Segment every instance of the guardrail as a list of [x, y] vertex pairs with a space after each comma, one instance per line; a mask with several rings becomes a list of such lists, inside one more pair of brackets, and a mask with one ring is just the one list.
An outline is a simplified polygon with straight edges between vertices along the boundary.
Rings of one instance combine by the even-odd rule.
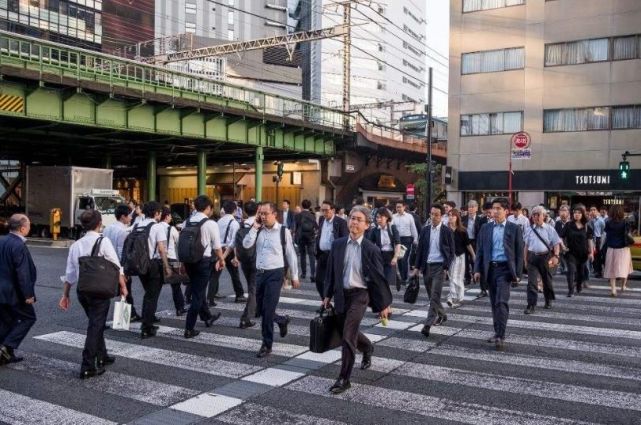
[[354, 117], [337, 109], [325, 107], [304, 101], [259, 91], [178, 71], [168, 69], [110, 55], [0, 30], [0, 65], [13, 65], [66, 77], [99, 82], [160, 94], [167, 94], [180, 98], [195, 98], [204, 102], [260, 114], [266, 119], [274, 117], [297, 119], [307, 123], [338, 129], [354, 131]]
[[[368, 140], [374, 143], [388, 146], [393, 148], [410, 150], [417, 152], [427, 153], [426, 139], [405, 133], [398, 129], [377, 125], [368, 121], [359, 114], [356, 119], [355, 131], [361, 134]], [[436, 156], [447, 157], [446, 141], [439, 141], [432, 144], [432, 155]]]

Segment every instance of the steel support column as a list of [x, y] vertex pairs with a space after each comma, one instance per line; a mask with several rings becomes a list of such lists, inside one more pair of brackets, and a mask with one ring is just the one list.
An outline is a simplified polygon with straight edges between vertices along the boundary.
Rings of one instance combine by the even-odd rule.
[[103, 168], [107, 169], [111, 169], [112, 167], [112, 157], [111, 153], [106, 153], [105, 155], [104, 162], [104, 166]]
[[147, 169], [147, 195], [148, 201], [156, 201], [156, 190], [157, 168], [157, 160], [155, 151], [150, 151], [148, 156]]
[[206, 152], [201, 150], [202, 151], [198, 151], [197, 158], [197, 195], [206, 195], [206, 189], [207, 167], [207, 156]]
[[263, 146], [256, 147], [255, 172], [255, 198], [256, 202], [261, 202], [262, 200], [263, 171], [263, 163], [264, 159]]

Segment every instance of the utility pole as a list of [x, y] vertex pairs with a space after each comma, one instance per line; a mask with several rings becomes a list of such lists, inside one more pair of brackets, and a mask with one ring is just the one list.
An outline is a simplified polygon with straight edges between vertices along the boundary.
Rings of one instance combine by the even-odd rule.
[[426, 162], [427, 160], [426, 175], [426, 207], [425, 209], [427, 218], [429, 218], [432, 204], [432, 78], [433, 68], [430, 66], [428, 76], [428, 104], [426, 105], [427, 121], [425, 133], [427, 145], [427, 155]]
[[[345, 113], [349, 113], [350, 109], [350, 99], [351, 61], [351, 2], [347, 1], [343, 3], [343, 26], [346, 30], [343, 36], [344, 49], [343, 72], [343, 109]], [[349, 117], [345, 114], [344, 125], [347, 129], [349, 125]]]

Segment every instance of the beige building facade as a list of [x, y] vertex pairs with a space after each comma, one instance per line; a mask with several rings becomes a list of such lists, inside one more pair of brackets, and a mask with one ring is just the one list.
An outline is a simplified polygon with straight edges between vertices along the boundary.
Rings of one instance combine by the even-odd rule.
[[507, 194], [512, 134], [523, 130], [530, 135], [530, 159], [512, 160], [514, 197], [525, 206], [545, 203], [555, 210], [562, 203], [582, 203], [608, 206], [619, 202], [630, 209], [638, 204], [641, 191], [641, 158], [630, 158], [631, 177], [625, 181], [619, 178], [618, 167], [623, 151], [641, 152], [641, 0], [451, 0], [448, 165], [454, 169], [452, 184], [448, 186], [448, 196], [460, 203], [470, 199], [483, 200]]

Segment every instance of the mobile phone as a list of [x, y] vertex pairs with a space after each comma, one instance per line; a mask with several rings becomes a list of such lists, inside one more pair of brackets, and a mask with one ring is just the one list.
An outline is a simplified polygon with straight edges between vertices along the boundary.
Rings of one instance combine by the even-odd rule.
[[256, 216], [255, 221], [256, 223], [261, 224], [262, 224], [262, 220], [261, 216]]

